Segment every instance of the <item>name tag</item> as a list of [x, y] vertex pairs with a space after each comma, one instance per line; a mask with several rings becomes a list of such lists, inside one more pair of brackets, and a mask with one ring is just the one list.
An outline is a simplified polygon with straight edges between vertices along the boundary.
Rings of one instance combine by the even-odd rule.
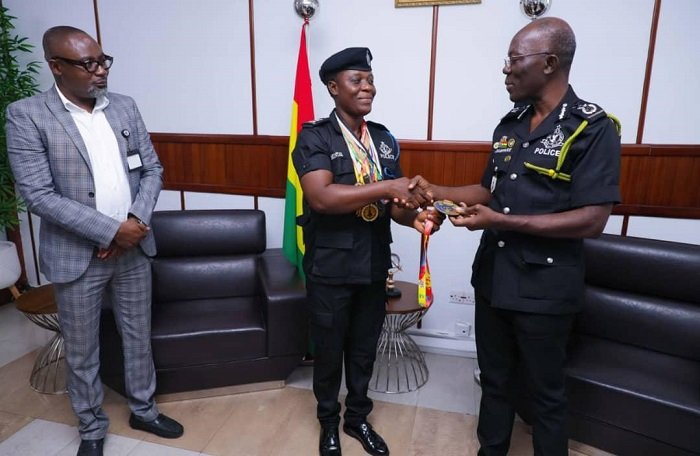
[[127, 162], [129, 170], [132, 171], [141, 168], [143, 165], [140, 154], [137, 150], [127, 152]]

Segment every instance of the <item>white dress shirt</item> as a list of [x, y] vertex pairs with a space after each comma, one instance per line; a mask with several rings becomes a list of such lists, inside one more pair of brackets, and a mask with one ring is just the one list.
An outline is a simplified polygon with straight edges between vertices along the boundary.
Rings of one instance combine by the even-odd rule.
[[130, 189], [116, 137], [104, 113], [104, 108], [109, 105], [109, 100], [104, 96], [98, 97], [93, 111], [89, 112], [73, 103], [63, 95], [57, 85], [54, 85], [65, 107], [69, 112], [75, 123], [86, 147], [89, 157], [95, 189], [96, 210], [120, 222], [126, 220], [131, 203]]

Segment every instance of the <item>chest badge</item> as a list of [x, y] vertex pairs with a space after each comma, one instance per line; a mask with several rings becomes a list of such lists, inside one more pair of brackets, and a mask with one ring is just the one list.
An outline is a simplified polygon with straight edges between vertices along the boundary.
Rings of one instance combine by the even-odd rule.
[[515, 138], [509, 138], [506, 136], [502, 136], [499, 141], [494, 142], [493, 147], [495, 150], [499, 150], [503, 152], [509, 152], [515, 144]]
[[555, 131], [541, 141], [544, 147], [548, 149], [558, 148], [563, 146], [564, 140], [564, 135], [561, 130], [561, 126], [557, 124]]
[[507, 148], [508, 146], [508, 140], [507, 136], [502, 136], [500, 140], [495, 142], [494, 143], [493, 147], [494, 149]]
[[395, 156], [393, 153], [393, 149], [389, 146], [383, 141], [382, 140], [379, 149], [380, 157], [386, 159], [391, 160], [395, 160]]

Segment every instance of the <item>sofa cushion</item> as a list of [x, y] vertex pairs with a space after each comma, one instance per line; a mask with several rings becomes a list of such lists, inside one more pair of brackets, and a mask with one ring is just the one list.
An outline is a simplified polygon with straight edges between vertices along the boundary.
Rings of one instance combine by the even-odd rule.
[[633, 346], [579, 334], [575, 334], [572, 341], [570, 356], [567, 368], [567, 385], [570, 413], [581, 415], [664, 442], [692, 452], [700, 452], [700, 440], [697, 433], [700, 428], [700, 366], [697, 362]]
[[233, 256], [211, 256], [180, 258], [154, 258], [152, 264], [152, 277], [154, 300], [159, 301], [169, 301], [232, 297], [241, 297], [257, 295], [261, 293], [257, 275], [257, 256], [251, 255], [237, 255]]
[[586, 286], [584, 311], [578, 316], [576, 323], [576, 332], [603, 338], [693, 360], [700, 361], [700, 330], [697, 325], [700, 320], [700, 306], [695, 304], [611, 289], [607, 289], [594, 286]]
[[152, 346], [155, 363], [160, 370], [177, 367], [203, 365], [228, 362], [234, 360], [244, 360], [262, 358], [267, 355], [266, 334], [261, 307], [260, 298], [254, 297], [228, 298], [155, 302], [152, 321]]
[[265, 214], [261, 210], [209, 210], [163, 211], [154, 212], [151, 222], [159, 258], [172, 257], [188, 257], [239, 254], [261, 254], [266, 248]]
[[700, 245], [604, 234], [596, 239], [585, 239], [584, 246], [587, 284], [605, 288], [632, 292], [636, 294], [660, 297], [668, 299], [700, 304]]

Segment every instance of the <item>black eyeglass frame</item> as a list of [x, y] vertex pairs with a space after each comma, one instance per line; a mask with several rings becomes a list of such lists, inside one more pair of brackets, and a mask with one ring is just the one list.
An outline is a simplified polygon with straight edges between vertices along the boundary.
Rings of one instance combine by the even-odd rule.
[[93, 74], [97, 71], [99, 66], [107, 70], [112, 66], [114, 59], [113, 57], [105, 54], [101, 55], [101, 60], [92, 59], [80, 60], [75, 60], [59, 56], [53, 56], [48, 60], [59, 60], [64, 62], [70, 64], [81, 67], [87, 72]]

